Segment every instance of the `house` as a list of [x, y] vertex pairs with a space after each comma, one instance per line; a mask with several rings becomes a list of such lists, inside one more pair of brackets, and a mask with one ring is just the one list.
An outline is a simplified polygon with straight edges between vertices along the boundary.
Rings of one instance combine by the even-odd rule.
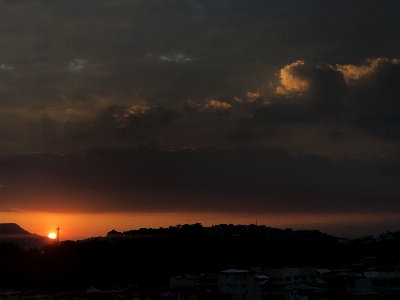
[[17, 300], [21, 299], [21, 291], [15, 291], [0, 289], [0, 300]]
[[218, 287], [217, 277], [214, 275], [208, 275], [204, 274], [196, 275], [192, 275], [185, 274], [185, 275], [170, 276], [170, 289], [182, 288], [183, 287], [190, 287], [195, 288], [202, 291], [207, 290], [209, 290], [216, 291]]
[[314, 282], [317, 280], [317, 275], [316, 277], [317, 272], [315, 267], [309, 267], [305, 267], [293, 268], [279, 268], [271, 269], [264, 272], [274, 281], [281, 281], [287, 284], [297, 283]]
[[266, 294], [268, 289], [268, 285], [269, 277], [264, 274], [253, 275], [249, 271], [245, 270], [235, 269], [229, 269], [224, 271], [223, 271], [218, 274], [218, 289], [221, 293], [230, 295], [233, 300], [240, 300], [244, 299], [249, 300], [259, 300], [263, 299]]

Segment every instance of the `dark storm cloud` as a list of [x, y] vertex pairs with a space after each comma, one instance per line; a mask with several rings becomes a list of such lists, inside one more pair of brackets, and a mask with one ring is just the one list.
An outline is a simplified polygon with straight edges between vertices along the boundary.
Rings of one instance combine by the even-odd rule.
[[334, 69], [328, 65], [323, 65], [311, 66], [302, 61], [297, 61], [281, 69], [280, 74], [280, 85], [276, 89], [275, 94], [270, 96], [270, 100], [260, 107], [256, 107], [253, 111], [254, 116], [253, 119], [257, 121], [271, 122], [275, 121], [289, 123], [296, 123], [306, 121], [317, 121], [323, 118], [338, 116], [344, 109], [344, 103], [347, 92], [347, 88], [343, 74]]
[[250, 143], [254, 140], [258, 138], [257, 133], [253, 132], [255, 131], [248, 130], [244, 130], [242, 131], [238, 131], [230, 134], [228, 137], [229, 140], [239, 144], [246, 144]]
[[54, 138], [54, 137], [56, 134], [56, 122], [51, 117], [47, 115], [43, 115], [41, 118], [41, 124], [43, 135], [48, 137], [49, 138]]
[[[42, 125], [43, 135], [54, 137], [52, 141], [57, 143], [53, 148], [57, 146], [67, 152], [78, 149], [81, 151], [101, 145], [103, 147], [113, 147], [118, 146], [122, 143], [125, 145], [135, 145], [139, 143], [143, 143], [149, 145], [154, 144], [161, 135], [166, 135], [169, 139], [174, 132], [174, 128], [180, 125], [173, 125], [182, 118], [182, 112], [172, 110], [162, 107], [156, 106], [136, 105], [129, 107], [125, 107], [117, 105], [113, 105], [108, 107], [94, 111], [92, 117], [85, 120], [71, 121], [67, 121], [56, 125], [50, 122], [54, 121], [47, 116], [42, 116]], [[70, 114], [74, 114], [73, 110]]]
[[310, 65], [301, 60], [283, 67], [280, 72], [280, 84], [272, 95], [267, 95], [267, 100], [257, 102], [252, 107], [252, 121], [270, 124], [276, 122], [288, 123], [319, 122], [327, 120], [361, 128], [367, 133], [383, 139], [396, 140], [400, 139], [400, 89], [398, 83], [400, 79], [400, 62], [395, 59], [391, 60], [380, 58], [378, 59], [371, 59], [358, 66], [350, 65]]
[[[178, 149], [213, 144], [227, 148], [258, 146], [280, 147], [300, 152], [357, 157], [366, 144], [378, 145], [368, 156], [374, 158], [398, 147], [399, 136], [398, 77], [399, 41], [399, 1], [387, 1], [383, 4], [373, 1], [183, 1], [74, 1], [52, 2], [38, 1], [1, 1], [1, 5], [0, 112], [0, 152], [30, 153], [37, 151], [60, 153], [81, 151], [91, 147], [117, 147], [155, 143], [164, 149]], [[331, 148], [316, 144], [321, 140], [325, 144], [336, 143]], [[341, 139], [331, 136], [331, 132], [342, 132]]]
[[220, 150], [211, 146], [195, 150], [163, 151], [142, 146], [121, 149], [101, 148], [92, 151], [84, 157], [70, 155], [58, 156], [47, 154], [39, 154], [26, 156], [2, 157], [0, 163], [2, 172], [0, 193], [3, 207], [13, 209], [32, 209], [48, 211], [55, 209], [73, 211], [171, 211], [264, 212], [332, 212], [347, 213], [400, 211], [399, 195], [400, 167], [400, 157], [384, 157], [371, 162], [347, 159], [335, 162], [325, 157], [314, 155], [291, 155], [284, 151], [263, 148], [235, 150]]
[[189, 113], [195, 113], [199, 111], [200, 107], [199, 107], [200, 105], [195, 103], [191, 101], [187, 101], [184, 105], [184, 109]]
[[400, 87], [398, 83], [400, 82], [400, 60], [376, 59], [378, 60], [370, 60], [366, 65], [364, 69], [359, 68], [344, 70], [344, 73], [348, 72], [349, 76], [353, 75], [354, 78], [349, 77], [349, 81], [352, 87], [351, 103], [349, 103], [350, 108], [355, 111], [355, 124], [371, 134], [383, 139], [396, 140], [400, 140]]

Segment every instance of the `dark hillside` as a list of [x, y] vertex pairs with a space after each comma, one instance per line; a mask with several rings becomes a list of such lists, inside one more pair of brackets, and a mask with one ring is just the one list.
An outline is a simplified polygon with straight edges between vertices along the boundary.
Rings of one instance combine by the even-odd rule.
[[111, 231], [106, 238], [94, 238], [82, 241], [63, 241], [59, 245], [51, 244], [39, 249], [33, 248], [27, 250], [14, 243], [0, 243], [0, 282], [9, 288], [16, 289], [41, 288], [53, 291], [82, 291], [88, 287], [103, 284], [122, 286], [129, 284], [144, 284], [148, 283], [168, 285], [169, 276], [176, 274], [205, 274], [216, 273], [228, 268], [248, 269], [252, 267], [273, 268], [297, 266], [311, 266], [336, 270], [348, 267], [360, 262], [366, 257], [376, 257], [377, 264], [394, 265], [400, 261], [400, 237], [398, 232], [392, 234], [391, 239], [374, 241], [354, 240], [344, 244], [334, 237], [317, 231], [299, 231], [285, 230], [253, 225], [219, 225], [211, 227], [203, 227], [199, 224], [173, 226], [169, 228], [135, 230], [124, 232]]
[[41, 247], [52, 242], [49, 238], [35, 234], [30, 233], [22, 228], [17, 224], [13, 223], [0, 223], [0, 242], [9, 242], [16, 243], [23, 247]]
[[14, 223], [0, 223], [0, 236], [3, 235], [23, 234], [30, 234], [30, 233], [22, 228], [18, 225]]

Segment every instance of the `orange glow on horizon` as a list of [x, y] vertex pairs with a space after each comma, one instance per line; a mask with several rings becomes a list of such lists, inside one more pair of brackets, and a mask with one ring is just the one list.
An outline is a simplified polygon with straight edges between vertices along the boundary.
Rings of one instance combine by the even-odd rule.
[[[313, 230], [319, 230], [333, 235], [346, 237], [357, 234], [354, 230], [355, 227], [361, 228], [367, 225], [380, 224], [383, 229], [383, 224], [398, 224], [399, 215], [393, 214], [346, 214], [297, 214], [248, 214], [218, 213], [214, 212], [208, 213], [204, 212], [196, 213], [185, 212], [165, 213], [104, 213], [100, 214], [66, 213], [22, 212], [0, 212], [0, 218], [3, 223], [16, 223], [29, 232], [45, 236], [59, 226], [63, 229], [59, 240], [75, 240], [101, 236], [106, 236], [108, 232], [114, 229], [120, 232], [142, 228], [155, 228], [173, 226], [179, 224], [189, 224], [200, 223], [204, 226], [209, 226], [221, 224], [256, 224], [283, 229], [290, 228], [294, 230], [306, 229]], [[396, 231], [400, 228], [385, 228], [384, 231], [389, 230]]]

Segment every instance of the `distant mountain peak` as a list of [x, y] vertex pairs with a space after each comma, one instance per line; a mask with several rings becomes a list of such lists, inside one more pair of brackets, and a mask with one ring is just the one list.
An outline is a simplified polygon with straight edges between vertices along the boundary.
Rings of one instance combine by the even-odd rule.
[[0, 234], [29, 234], [31, 233], [27, 231], [20, 227], [18, 224], [14, 223], [0, 223]]
[[10, 242], [17, 243], [24, 247], [40, 247], [45, 245], [51, 243], [51, 240], [46, 237], [35, 234], [31, 234], [31, 233], [25, 230], [15, 223], [0, 223], [0, 242]]

